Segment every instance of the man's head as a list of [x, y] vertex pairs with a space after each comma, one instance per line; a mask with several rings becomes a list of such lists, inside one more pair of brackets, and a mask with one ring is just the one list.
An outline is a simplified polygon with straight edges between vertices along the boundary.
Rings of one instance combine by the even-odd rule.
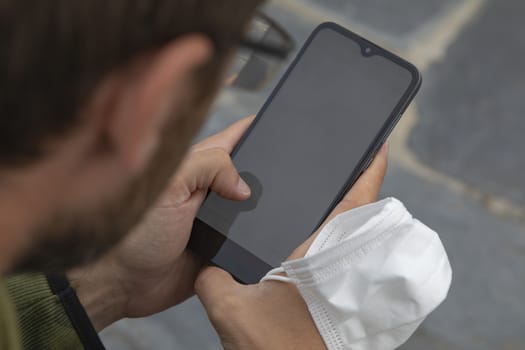
[[233, 51], [235, 41], [241, 34], [260, 0], [124, 0], [40, 1], [0, 0], [0, 109], [0, 251], [0, 269], [13, 268], [11, 260], [16, 259], [18, 268], [37, 270], [62, 268], [94, 258], [115, 244], [135, 225], [164, 189], [200, 126], [220, 83], [222, 74]]

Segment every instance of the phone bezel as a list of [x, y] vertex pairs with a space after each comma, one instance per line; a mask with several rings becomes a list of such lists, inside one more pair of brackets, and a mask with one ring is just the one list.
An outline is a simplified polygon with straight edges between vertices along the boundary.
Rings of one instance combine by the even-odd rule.
[[[305, 240], [318, 229], [370, 164], [381, 147], [393, 130], [421, 87], [422, 81], [422, 75], [414, 65], [402, 58], [343, 27], [333, 22], [327, 22], [319, 25], [308, 38], [287, 70], [266, 101], [253, 122], [234, 149], [231, 155], [233, 159], [237, 153], [256, 126], [300, 60], [320, 31], [328, 29], [339, 33], [360, 45], [363, 55], [370, 56], [380, 55], [410, 72], [412, 76], [412, 81], [391, 114], [386, 120], [385, 125], [381, 128], [357, 166], [343, 185], [341, 190], [330, 205], [312, 232], [305, 234]], [[274, 267], [263, 261], [249, 251], [243, 248], [201, 220], [196, 217], [189, 245], [190, 249], [211, 263], [224, 269], [229, 272], [240, 282], [248, 284], [256, 283], [270, 270]], [[367, 52], [368, 47], [371, 51]]]

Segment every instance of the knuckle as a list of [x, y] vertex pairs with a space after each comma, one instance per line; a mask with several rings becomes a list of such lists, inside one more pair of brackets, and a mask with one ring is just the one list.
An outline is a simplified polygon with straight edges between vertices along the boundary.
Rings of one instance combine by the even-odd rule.
[[206, 151], [208, 153], [208, 157], [209, 157], [217, 162], [222, 165], [229, 164], [231, 164], [231, 157], [224, 149], [220, 148], [213, 148]]

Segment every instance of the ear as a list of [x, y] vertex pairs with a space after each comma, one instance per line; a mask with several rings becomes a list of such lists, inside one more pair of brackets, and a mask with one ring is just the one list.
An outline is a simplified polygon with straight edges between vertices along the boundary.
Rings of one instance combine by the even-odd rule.
[[132, 174], [140, 172], [149, 160], [159, 141], [161, 130], [168, 118], [172, 118], [178, 106], [182, 106], [194, 86], [193, 81], [193, 73], [207, 61], [211, 59], [213, 52], [212, 46], [208, 39], [202, 35], [194, 34], [178, 39], [165, 47], [146, 56], [134, 62], [120, 73], [114, 81], [109, 80], [105, 95], [112, 97], [107, 100], [106, 111], [111, 115], [105, 117], [107, 141], [121, 165]]

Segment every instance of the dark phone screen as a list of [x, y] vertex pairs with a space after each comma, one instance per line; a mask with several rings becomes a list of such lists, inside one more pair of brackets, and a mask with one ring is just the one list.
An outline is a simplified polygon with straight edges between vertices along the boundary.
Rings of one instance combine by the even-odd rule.
[[245, 202], [235, 202], [222, 199], [216, 194], [210, 194], [199, 213], [198, 218], [246, 250], [273, 267], [278, 266], [311, 234], [339, 194], [413, 81], [413, 76], [407, 69], [380, 55], [364, 56], [360, 45], [337, 31], [327, 28], [319, 31], [265, 110], [260, 115], [257, 124], [233, 156], [234, 162], [241, 175], [252, 188], [252, 198]]

